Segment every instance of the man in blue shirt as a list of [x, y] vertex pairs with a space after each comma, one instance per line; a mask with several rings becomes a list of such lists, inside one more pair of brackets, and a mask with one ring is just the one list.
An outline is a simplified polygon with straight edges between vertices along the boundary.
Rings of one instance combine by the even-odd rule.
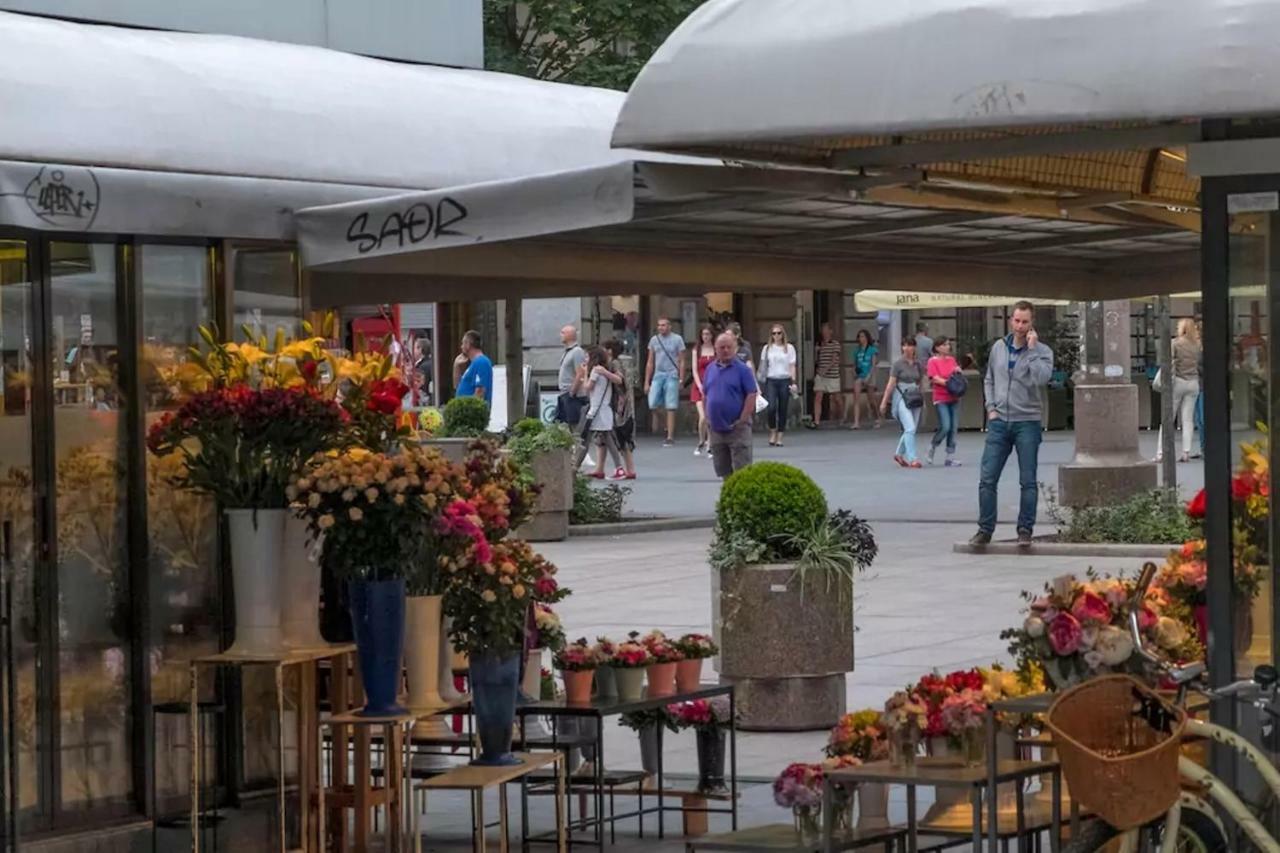
[[492, 406], [491, 396], [493, 385], [493, 369], [491, 360], [483, 353], [480, 333], [469, 329], [464, 335], [460, 347], [461, 354], [469, 360], [469, 365], [458, 382], [456, 396], [473, 396], [481, 398], [487, 405]]
[[752, 427], [758, 388], [752, 369], [737, 358], [738, 340], [732, 333], [723, 333], [715, 341], [716, 361], [708, 365], [703, 381], [705, 408], [710, 429], [710, 447], [716, 473], [722, 479], [752, 463]]

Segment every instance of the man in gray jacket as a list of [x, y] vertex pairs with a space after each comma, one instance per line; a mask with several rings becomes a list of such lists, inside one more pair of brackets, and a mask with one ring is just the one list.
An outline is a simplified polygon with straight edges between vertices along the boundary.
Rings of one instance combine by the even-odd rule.
[[988, 420], [986, 441], [980, 469], [979, 496], [979, 529], [969, 542], [977, 547], [991, 542], [997, 519], [997, 486], [1010, 453], [1016, 450], [1019, 464], [1020, 500], [1017, 527], [1018, 545], [1030, 547], [1037, 513], [1038, 484], [1037, 479], [1038, 451], [1042, 436], [1042, 407], [1040, 389], [1048, 384], [1053, 371], [1053, 354], [1048, 346], [1040, 342], [1034, 327], [1034, 307], [1030, 302], [1020, 301], [1014, 306], [1009, 335], [994, 342], [991, 348], [984, 382], [985, 402]]

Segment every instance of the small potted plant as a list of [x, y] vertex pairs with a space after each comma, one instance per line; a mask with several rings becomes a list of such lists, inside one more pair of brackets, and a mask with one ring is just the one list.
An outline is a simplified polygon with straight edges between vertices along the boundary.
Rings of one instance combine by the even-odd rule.
[[658, 731], [660, 726], [672, 732], [678, 731], [671, 715], [664, 706], [650, 709], [621, 715], [619, 722], [621, 726], [633, 729], [639, 737], [642, 769], [651, 777], [657, 774], [659, 760]]
[[608, 665], [613, 669], [618, 689], [618, 698], [622, 701], [636, 701], [642, 698], [646, 669], [652, 661], [651, 653], [639, 640], [639, 633], [632, 631], [627, 640], [618, 644]]
[[821, 831], [820, 821], [824, 772], [821, 764], [793, 763], [786, 767], [773, 783], [774, 800], [777, 805], [791, 809], [799, 842], [806, 847], [819, 843]]
[[986, 703], [981, 692], [973, 689], [966, 689], [950, 695], [944, 699], [941, 708], [941, 720], [951, 738], [959, 742], [962, 757], [966, 766], [976, 766], [983, 762], [985, 755], [985, 744], [983, 734], [985, 726]]
[[603, 700], [611, 700], [616, 699], [618, 695], [616, 675], [612, 663], [618, 645], [611, 639], [605, 636], [598, 636], [596, 643], [592, 645], [591, 652], [597, 666], [595, 682], [596, 695]]
[[[888, 733], [882, 723], [882, 712], [872, 708], [846, 714], [831, 731], [826, 749], [828, 760], [852, 759], [860, 763], [885, 760], [890, 756]], [[889, 825], [887, 811], [887, 786], [877, 783], [865, 783], [858, 786], [859, 817], [857, 829], [866, 832], [885, 828]], [[858, 766], [844, 764], [840, 766]]]
[[566, 539], [569, 529], [569, 515], [573, 507], [574, 491], [573, 449], [575, 444], [574, 436], [565, 424], [545, 424], [534, 418], [525, 418], [512, 428], [506, 447], [512, 458], [538, 488], [539, 492], [536, 510], [519, 532], [522, 537], [532, 541], [556, 541]]
[[599, 664], [591, 646], [584, 637], [564, 646], [554, 656], [555, 667], [561, 671], [565, 686], [566, 700], [569, 704], [589, 704], [594, 674]]
[[691, 692], [699, 689], [701, 682], [701, 674], [704, 660], [715, 657], [720, 650], [710, 635], [696, 633], [689, 633], [680, 637], [673, 644], [684, 657], [677, 663], [676, 676], [676, 690], [681, 693]]
[[[859, 784], [856, 789], [847, 785], [833, 786], [833, 794], [830, 811], [823, 815], [823, 820], [832, 824], [832, 835], [839, 837], [846, 836], [855, 829], [854, 814], [855, 790], [859, 792], [859, 803], [864, 805], [867, 801], [861, 792], [868, 786]], [[825, 775], [837, 771], [861, 766], [864, 761], [853, 754], [845, 754], [826, 757], [821, 764]]]
[[679, 729], [692, 729], [695, 733], [699, 773], [697, 789], [700, 793], [720, 794], [726, 790], [725, 775], [726, 733], [731, 722], [730, 703], [727, 697], [719, 696], [709, 699], [700, 699], [668, 706], [668, 712]]
[[648, 696], [653, 697], [673, 696], [676, 690], [676, 669], [683, 656], [677, 647], [660, 631], [655, 629], [639, 640], [650, 654], [650, 662], [646, 671], [648, 683]]

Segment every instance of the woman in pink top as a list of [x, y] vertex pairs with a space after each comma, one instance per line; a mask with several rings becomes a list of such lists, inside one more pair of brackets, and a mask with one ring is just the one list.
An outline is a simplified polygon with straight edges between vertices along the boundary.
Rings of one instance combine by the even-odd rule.
[[955, 467], [961, 464], [955, 459], [956, 445], [958, 399], [950, 394], [946, 387], [948, 379], [960, 369], [953, 355], [951, 341], [944, 336], [939, 336], [934, 340], [933, 355], [927, 362], [926, 373], [933, 392], [933, 402], [938, 418], [938, 427], [933, 437], [927, 459], [929, 465], [934, 464], [936, 449], [946, 440], [946, 467]]

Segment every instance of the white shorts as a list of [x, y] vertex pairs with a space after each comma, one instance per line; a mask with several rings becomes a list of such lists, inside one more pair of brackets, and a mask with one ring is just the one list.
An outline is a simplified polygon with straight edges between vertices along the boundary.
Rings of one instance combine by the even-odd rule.
[[841, 382], [840, 378], [834, 377], [814, 376], [813, 385], [815, 391], [825, 393], [841, 393]]

